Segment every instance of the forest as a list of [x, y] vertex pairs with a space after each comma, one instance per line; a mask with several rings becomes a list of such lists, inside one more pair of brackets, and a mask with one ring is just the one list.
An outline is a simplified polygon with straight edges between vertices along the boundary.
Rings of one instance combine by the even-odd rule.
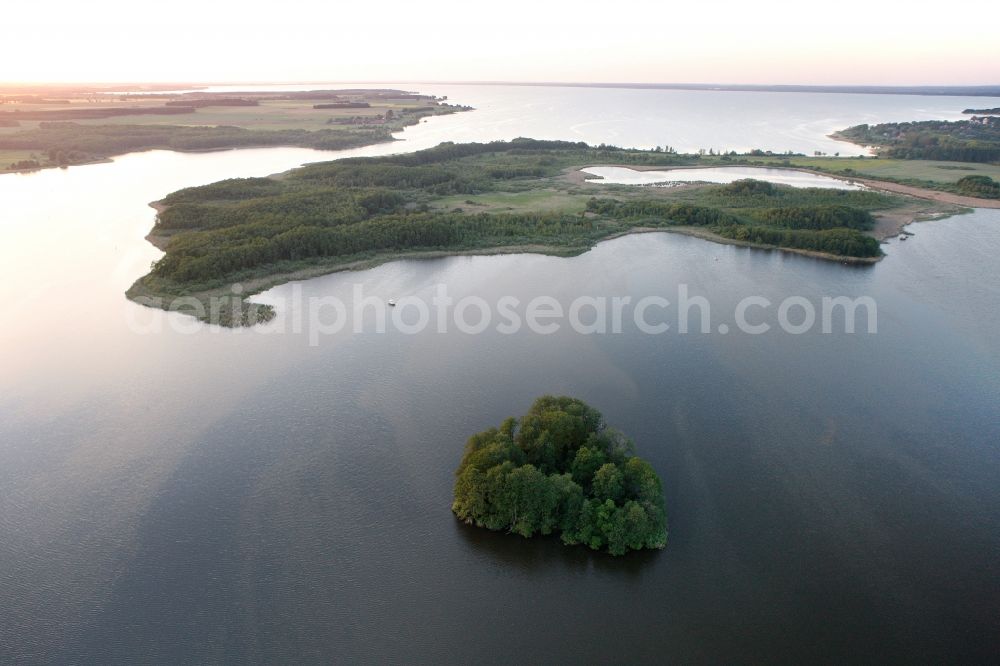
[[566, 545], [582, 544], [594, 550], [603, 550], [617, 557], [631, 550], [660, 549], [666, 545], [667, 529], [661, 480], [650, 464], [634, 454], [634, 444], [619, 432], [607, 427], [600, 412], [575, 398], [544, 396], [537, 399], [522, 419], [508, 418], [500, 425], [470, 437], [456, 473], [452, 510], [461, 520], [479, 527], [528, 536], [557, 534]]
[[852, 126], [835, 134], [837, 138], [864, 145], [876, 146], [880, 156], [899, 159], [910, 159], [956, 161], [979, 163], [1000, 163], [1000, 118], [985, 116], [957, 121], [924, 121]]
[[[597, 239], [633, 226], [701, 226], [735, 239], [763, 238], [766, 229], [781, 230], [764, 242], [859, 257], [878, 256], [878, 243], [860, 233], [874, 224], [869, 208], [885, 205], [884, 197], [875, 193], [840, 190], [796, 190], [757, 182], [705, 187], [701, 205], [648, 199], [594, 198], [586, 202], [586, 215], [558, 211], [534, 212], [488, 212], [444, 210], [427, 205], [448, 195], [502, 191], [558, 172], [567, 157], [582, 158], [593, 150], [582, 144], [521, 140], [510, 143], [443, 145], [433, 149], [393, 157], [349, 159], [305, 166], [278, 180], [267, 178], [238, 179], [182, 190], [165, 197], [155, 232], [172, 235], [165, 257], [154, 266], [153, 276], [180, 282], [213, 280], [275, 262], [417, 248], [452, 248], [539, 243], [587, 247]], [[488, 154], [490, 159], [469, 159]]]
[[877, 239], [862, 233], [873, 229], [874, 219], [870, 210], [881, 205], [882, 195], [863, 191], [784, 188], [760, 181], [742, 180], [726, 185], [705, 188], [702, 205], [641, 199], [623, 201], [607, 198], [588, 200], [587, 210], [608, 217], [639, 222], [644, 226], [669, 226], [676, 225], [704, 227], [723, 237], [745, 242], [820, 252], [840, 256], [862, 258], [879, 256], [881, 252]]
[[722, 185], [701, 184], [682, 188], [643, 188], [573, 183], [565, 174], [584, 164], [656, 164], [689, 163], [697, 157], [574, 143], [519, 139], [509, 142], [446, 144], [418, 152], [373, 158], [353, 158], [307, 165], [276, 177], [233, 179], [173, 192], [156, 205], [160, 211], [152, 235], [166, 253], [128, 293], [163, 297], [207, 293], [237, 281], [269, 281], [302, 270], [325, 272], [348, 266], [367, 265], [410, 254], [525, 250], [570, 255], [586, 251], [599, 241], [635, 229], [699, 229], [701, 234], [734, 242], [820, 253], [826, 257], [871, 261], [882, 255], [878, 241], [867, 233], [875, 225], [872, 212], [900, 206], [899, 198], [871, 191], [789, 187], [748, 180]]

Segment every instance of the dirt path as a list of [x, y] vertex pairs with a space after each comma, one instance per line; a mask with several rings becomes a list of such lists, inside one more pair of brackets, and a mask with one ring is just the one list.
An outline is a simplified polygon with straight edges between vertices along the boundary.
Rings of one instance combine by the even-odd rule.
[[[853, 177], [849, 179], [872, 188], [911, 196], [924, 199], [967, 207], [980, 208], [1000, 208], [1000, 200], [994, 199], [985, 199], [961, 195], [894, 183], [864, 178]], [[822, 175], [832, 175], [824, 173]]]

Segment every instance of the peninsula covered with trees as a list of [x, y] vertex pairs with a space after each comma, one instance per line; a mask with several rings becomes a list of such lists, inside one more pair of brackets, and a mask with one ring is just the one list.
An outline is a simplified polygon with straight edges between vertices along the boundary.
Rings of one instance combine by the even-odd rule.
[[835, 133], [834, 137], [854, 143], [876, 147], [880, 156], [901, 159], [935, 160], [980, 163], [1000, 163], [1000, 117], [984, 116], [958, 121], [941, 121], [937, 120], [854, 126]]
[[619, 556], [631, 550], [660, 549], [666, 545], [667, 531], [661, 480], [649, 463], [634, 455], [634, 445], [622, 434], [605, 426], [601, 413], [576, 398], [545, 396], [537, 399], [522, 419], [509, 418], [500, 425], [470, 437], [456, 475], [452, 510], [462, 521], [492, 530], [512, 532], [525, 537], [558, 533], [566, 545], [581, 544]]
[[[198, 298], [225, 294], [231, 284], [241, 282], [244, 296], [291, 279], [301, 279], [342, 269], [367, 267], [399, 257], [467, 253], [538, 252], [561, 255], [580, 254], [600, 240], [631, 231], [672, 230], [723, 242], [781, 248], [843, 261], [870, 262], [882, 255], [873, 230], [878, 215], [899, 209], [942, 210], [939, 204], [867, 190], [796, 188], [756, 181], [719, 185], [699, 183], [678, 187], [644, 187], [597, 184], [586, 180], [578, 169], [587, 165], [618, 164], [637, 168], [726, 164], [711, 157], [519, 138], [510, 142], [447, 144], [418, 152], [373, 158], [352, 158], [304, 166], [276, 177], [233, 179], [174, 192], [155, 204], [160, 213], [150, 239], [167, 253], [128, 291], [131, 298], [164, 308], [177, 295]], [[258, 316], [234, 311], [217, 323], [244, 323]]]

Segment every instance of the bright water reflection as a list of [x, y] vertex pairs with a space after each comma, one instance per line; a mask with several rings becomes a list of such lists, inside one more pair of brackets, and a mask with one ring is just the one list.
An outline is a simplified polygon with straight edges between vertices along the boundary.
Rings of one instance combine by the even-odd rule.
[[597, 184], [652, 185], [661, 184], [704, 182], [725, 184], [744, 179], [753, 179], [800, 188], [814, 187], [836, 189], [861, 189], [860, 185], [845, 180], [789, 169], [746, 167], [728, 167], [660, 170], [638, 170], [626, 167], [608, 166], [593, 166], [581, 170], [596, 177], [586, 181]]

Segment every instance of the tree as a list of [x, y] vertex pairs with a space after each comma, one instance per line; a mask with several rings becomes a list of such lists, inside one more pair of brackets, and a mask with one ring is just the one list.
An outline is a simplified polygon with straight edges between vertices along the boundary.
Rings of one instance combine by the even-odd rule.
[[621, 472], [614, 463], [604, 463], [597, 471], [594, 475], [592, 483], [593, 495], [597, 499], [617, 502], [621, 500], [623, 492], [623, 476]]
[[593, 449], [588, 446], [583, 446], [577, 452], [570, 469], [573, 480], [581, 486], [589, 489], [594, 476], [598, 469], [606, 463], [606, 457], [603, 450], [597, 449]]
[[584, 544], [595, 550], [605, 549], [614, 556], [639, 548], [662, 548], [666, 541], [666, 525], [660, 480], [648, 462], [634, 456], [632, 444], [624, 435], [605, 426], [601, 414], [578, 399], [544, 396], [536, 401], [522, 419], [507, 418], [500, 426], [474, 435], [466, 443], [465, 452], [457, 469], [452, 510], [463, 521], [492, 530], [505, 530], [527, 537], [558, 532], [566, 545]]
[[981, 197], [992, 198], [1000, 198], [1000, 183], [987, 176], [977, 175], [965, 176], [958, 180], [956, 184], [959, 191], [964, 194]]
[[549, 479], [530, 463], [511, 470], [507, 477], [506, 486], [507, 509], [510, 513], [510, 530], [528, 538], [538, 531], [547, 534], [551, 533], [555, 520], [555, 508], [558, 502], [558, 496]]

